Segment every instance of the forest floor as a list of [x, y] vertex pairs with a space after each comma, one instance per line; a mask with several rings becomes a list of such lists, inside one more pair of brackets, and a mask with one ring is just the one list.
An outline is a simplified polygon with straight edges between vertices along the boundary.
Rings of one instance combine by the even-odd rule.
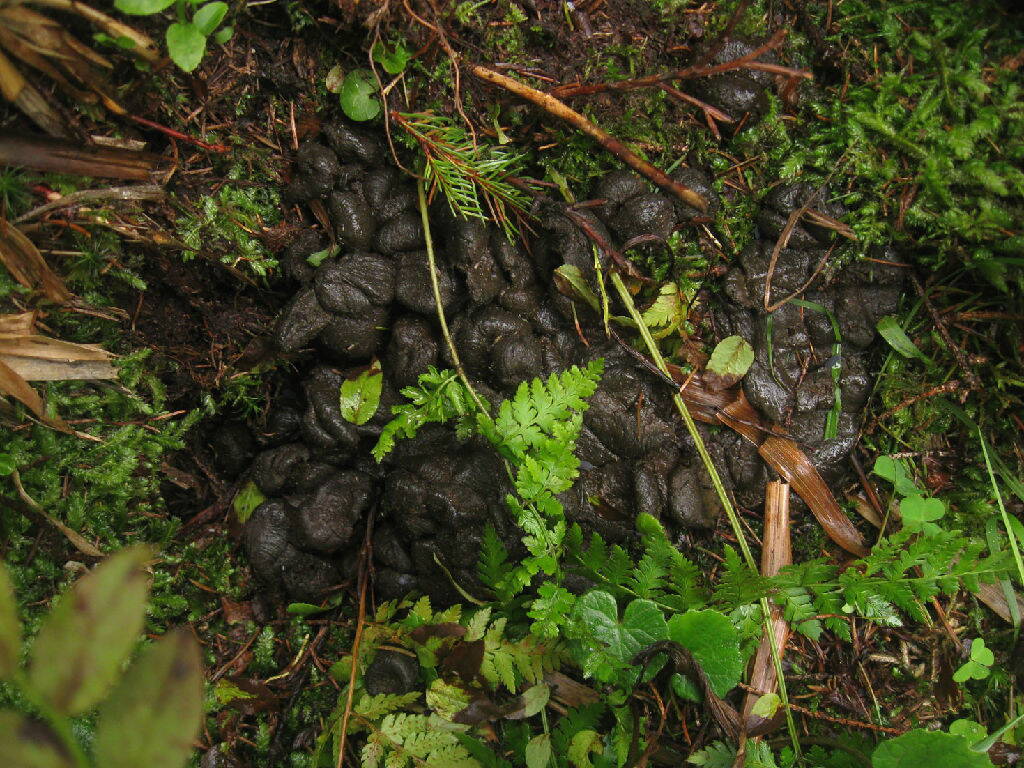
[[[722, 204], [708, 226], [722, 241], [676, 235], [662, 252], [642, 251], [637, 265], [656, 282], [636, 295], [648, 303], [668, 281], [699, 306], [722, 295], [719, 278], [755, 236], [754, 208], [776, 185], [796, 180], [835, 188], [847, 212], [834, 225], [850, 234], [835, 262], [853, 263], [886, 246], [910, 276], [899, 309], [876, 341], [875, 384], [862, 414], [847, 485], [831, 489], [859, 528], [884, 541], [864, 520], [896, 513], [895, 501], [917, 495], [938, 500], [942, 515], [925, 518], [963, 560], [973, 543], [1010, 563], [995, 583], [1000, 595], [1024, 587], [1017, 546], [1024, 509], [1024, 268], [1024, 19], [1006, 3], [631, 0], [360, 3], [299, 1], [233, 4], [230, 41], [210, 45], [197, 69], [187, 75], [168, 61], [145, 67], [116, 46], [95, 42], [114, 64], [105, 76], [125, 115], [70, 98], [37, 72], [30, 77], [56, 106], [73, 146], [95, 142], [154, 153], [146, 182], [160, 185], [154, 200], [90, 198], [83, 191], [141, 184], [94, 165], [89, 176], [58, 172], [24, 153], [0, 170], [0, 202], [8, 226], [16, 223], [71, 293], [59, 302], [35, 281], [0, 268], [0, 317], [33, 312], [37, 332], [74, 344], [98, 345], [115, 354], [113, 377], [34, 382], [48, 409], [45, 419], [22, 405], [8, 378], [1, 381], [0, 464], [0, 552], [12, 576], [27, 636], [35, 633], [52, 599], [106, 554], [138, 541], [156, 546], [146, 636], [187, 625], [201, 644], [206, 677], [205, 724], [196, 741], [195, 766], [376, 764], [359, 749], [386, 709], [337, 756], [339, 719], [352, 715], [346, 696], [354, 639], [364, 633], [359, 584], [349, 583], [320, 607], [271, 605], [261, 598], [241, 545], [245, 457], [218, 457], [212, 438], [240, 423], [258, 430], [293, 363], [269, 355], [267, 331], [291, 295], [277, 262], [296, 233], [323, 223], [316, 209], [283, 200], [300, 144], [327, 124], [385, 98], [387, 109], [364, 122], [381, 132], [390, 112], [442, 114], [471, 126], [479, 143], [521, 152], [520, 175], [545, 183], [548, 194], [581, 195], [623, 161], [578, 128], [472, 75], [478, 64], [557, 96], [657, 169], [694, 165], [711, 169]], [[971, 578], [940, 584], [944, 566], [918, 552], [864, 608], [844, 592], [835, 615], [816, 609], [801, 618], [826, 621], [826, 632], [794, 635], [782, 659], [794, 718], [746, 753], [746, 765], [911, 766], [870, 756], [880, 742], [917, 729], [950, 732], [973, 743], [1016, 719], [1024, 702], [1018, 610], [1005, 599], [996, 611], [971, 594]], [[577, 722], [554, 702], [543, 716], [484, 719], [474, 731], [488, 750], [464, 765], [591, 765], [744, 764], [719, 721], [670, 686], [645, 683], [615, 702], [620, 680], [601, 679], [569, 655], [553, 666], [606, 697], [609, 709]], [[770, 45], [775, 81], [758, 113], [732, 122], [687, 91], [687, 79], [642, 80], [680, 70], [734, 40]], [[796, 562], [823, 557], [839, 585], [852, 560], [820, 534], [794, 543]], [[407, 648], [413, 628], [403, 606], [376, 618], [375, 643]], [[736, 537], [723, 519], [693, 558], [717, 573]], [[689, 348], [710, 352], [716, 340], [709, 314], [683, 314]], [[1024, 727], [1003, 731], [987, 757], [997, 765], [1017, 762]], [[723, 609], [752, 656], [761, 628], [755, 613]], [[0, 144], [39, 129], [11, 105], [3, 106]], [[494, 615], [509, 615], [508, 643], [528, 636], [524, 608], [493, 603]], [[162, 42], [167, 17], [121, 17]], [[464, 616], [426, 613], [419, 624], [471, 624], [469, 603]], [[422, 764], [433, 753], [395, 750], [387, 765]], [[89, 713], [76, 720], [76, 733], [88, 745], [96, 720]], [[53, 12], [85, 41], [96, 29]], [[910, 551], [931, 530], [919, 527], [897, 545]], [[613, 84], [589, 94], [568, 95], [576, 84]], [[870, 471], [884, 456], [894, 457], [891, 474]], [[0, 683], [0, 701], [27, 706]], [[984, 645], [995, 653], [985, 665], [974, 658]], [[546, 759], [537, 758], [538, 737], [548, 737]], [[44, 422], [57, 416], [78, 435]], [[760, 534], [759, 510], [744, 517]]]

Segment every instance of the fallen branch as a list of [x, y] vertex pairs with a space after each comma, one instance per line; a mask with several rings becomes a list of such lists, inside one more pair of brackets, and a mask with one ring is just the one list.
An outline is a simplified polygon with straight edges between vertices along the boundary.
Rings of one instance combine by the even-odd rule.
[[542, 108], [552, 115], [567, 122], [596, 140], [606, 149], [632, 168], [663, 189], [673, 194], [685, 204], [702, 212], [707, 212], [708, 202], [695, 191], [675, 180], [631, 151], [620, 141], [556, 98], [509, 77], [478, 65], [470, 65], [470, 70], [477, 78], [500, 87]]
[[19, 223], [33, 219], [53, 211], [81, 204], [113, 200], [155, 200], [162, 199], [165, 195], [165, 190], [161, 185], [148, 185], [129, 186], [90, 190], [79, 190], [37, 207], [18, 217], [14, 222]]

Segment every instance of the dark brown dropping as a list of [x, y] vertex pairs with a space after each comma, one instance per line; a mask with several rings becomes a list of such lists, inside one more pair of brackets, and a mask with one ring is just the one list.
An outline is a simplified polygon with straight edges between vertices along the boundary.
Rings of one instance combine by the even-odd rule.
[[380, 141], [361, 130], [342, 122], [336, 122], [327, 125], [323, 128], [323, 132], [338, 157], [344, 162], [354, 162], [367, 166], [375, 166], [380, 164], [383, 159], [384, 153], [383, 147]]
[[369, 477], [357, 471], [341, 471], [330, 477], [315, 490], [306, 503], [296, 510], [293, 517], [294, 526], [297, 530], [298, 542], [304, 549], [323, 554], [338, 553], [352, 538], [355, 527], [362, 519], [370, 505], [371, 483]]
[[274, 340], [278, 348], [284, 352], [295, 352], [307, 345], [327, 326], [332, 316], [319, 305], [312, 287], [306, 287], [299, 291], [278, 317], [274, 333]]
[[386, 254], [393, 254], [405, 251], [413, 251], [424, 247], [423, 232], [420, 213], [408, 210], [399, 214], [380, 227], [373, 241], [374, 250]]
[[355, 193], [335, 191], [330, 195], [330, 211], [338, 239], [343, 248], [355, 251], [368, 250], [372, 244], [376, 228], [376, 221], [369, 205]]
[[395, 289], [395, 265], [392, 259], [373, 254], [350, 253], [324, 263], [316, 272], [314, 287], [320, 305], [329, 312], [351, 315], [367, 313], [373, 306], [384, 307], [393, 301]]

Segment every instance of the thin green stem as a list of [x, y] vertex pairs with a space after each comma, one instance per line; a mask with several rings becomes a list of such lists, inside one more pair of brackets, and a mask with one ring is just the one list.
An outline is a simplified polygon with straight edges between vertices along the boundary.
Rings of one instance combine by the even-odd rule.
[[448, 326], [443, 306], [430, 227], [424, 184], [422, 179], [417, 179], [417, 190], [419, 206], [427, 253], [431, 282], [437, 314], [443, 337], [449, 350], [458, 376], [472, 397], [477, 408], [489, 420], [490, 414], [466, 374]]
[[[672, 398], [684, 422], [724, 509], [745, 560], [752, 570], [759, 571], [738, 517], [694, 420], [681, 396], [677, 392]], [[802, 759], [798, 735], [788, 699], [788, 694], [782, 667], [781, 659], [772, 624], [770, 603], [766, 597], [761, 597], [760, 602], [764, 627], [769, 644], [779, 688], [779, 695], [784, 708], [789, 734], [796, 759]], [[655, 365], [668, 377], [669, 371], [657, 345], [638, 310], [621, 277], [617, 272], [612, 272], [611, 279], [623, 303], [634, 321]]]

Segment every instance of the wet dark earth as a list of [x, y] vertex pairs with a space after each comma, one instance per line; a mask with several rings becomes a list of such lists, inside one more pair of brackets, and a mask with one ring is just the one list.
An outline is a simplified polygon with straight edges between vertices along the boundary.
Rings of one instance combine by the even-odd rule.
[[[318, 600], [326, 590], [352, 577], [371, 516], [375, 595], [392, 599], [415, 589], [442, 603], [479, 591], [475, 572], [483, 529], [490, 523], [513, 551], [519, 536], [503, 501], [510, 488], [501, 460], [484, 440], [458, 440], [452, 428], [434, 424], [377, 464], [369, 453], [405, 388], [430, 366], [453, 366], [439, 329], [414, 183], [392, 165], [382, 138], [337, 120], [300, 148], [288, 197], [296, 203], [321, 200], [330, 214], [337, 253], [314, 267], [307, 258], [330, 247], [331, 236], [313, 229], [301, 233], [288, 248], [282, 263], [295, 292], [271, 331], [274, 346], [291, 371], [258, 435], [237, 425], [220, 431], [213, 444], [227, 469], [248, 473], [267, 498], [245, 525], [244, 545], [256, 577], [271, 600]], [[498, 227], [457, 218], [440, 198], [430, 206], [430, 219], [444, 308], [468, 376], [493, 405], [513, 394], [520, 382], [603, 357], [606, 372], [589, 406], [578, 445], [581, 479], [562, 499], [568, 518], [610, 540], [629, 543], [637, 513], [658, 517], [681, 548], [717, 522], [721, 507], [671, 400], [673, 389], [651, 374], [621, 344], [607, 339], [599, 318], [554, 289], [551, 272], [562, 264], [574, 264], [596, 287], [593, 240], [556, 206], [538, 205], [534, 236], [526, 244], [510, 241]], [[797, 224], [770, 271], [773, 250], [791, 214], [815, 196], [814, 208], [837, 219], [845, 213], [829, 192], [797, 184], [775, 187], [764, 199], [757, 217], [758, 240], [736, 257], [712, 303], [718, 335], [739, 334], [755, 347], [755, 362], [741, 385], [754, 408], [792, 434], [826, 479], [835, 482], [857, 437], [862, 410], [872, 385], [870, 352], [878, 319], [897, 310], [902, 274], [884, 249], [842, 270], [819, 269], [837, 235], [829, 228]], [[693, 212], [626, 171], [614, 171], [589, 191], [603, 205], [576, 210], [591, 231], [618, 247], [644, 235], [662, 241], [676, 230], [693, 231]], [[707, 431], [708, 446], [726, 486], [742, 507], [757, 508], [771, 474], [753, 445], [731, 431]], [[358, 427], [341, 416], [338, 387], [378, 358], [384, 379], [380, 407], [367, 423]], [[731, 73], [708, 81], [701, 97], [731, 114], [758, 113], [766, 80]], [[682, 166], [673, 176], [719, 206], [709, 176], [700, 168]], [[806, 303], [786, 302], [769, 314], [764, 308], [769, 270], [772, 303], [796, 294]], [[823, 438], [832, 411], [838, 416], [835, 438]], [[840, 407], [837, 411], [834, 366], [840, 365]]]

